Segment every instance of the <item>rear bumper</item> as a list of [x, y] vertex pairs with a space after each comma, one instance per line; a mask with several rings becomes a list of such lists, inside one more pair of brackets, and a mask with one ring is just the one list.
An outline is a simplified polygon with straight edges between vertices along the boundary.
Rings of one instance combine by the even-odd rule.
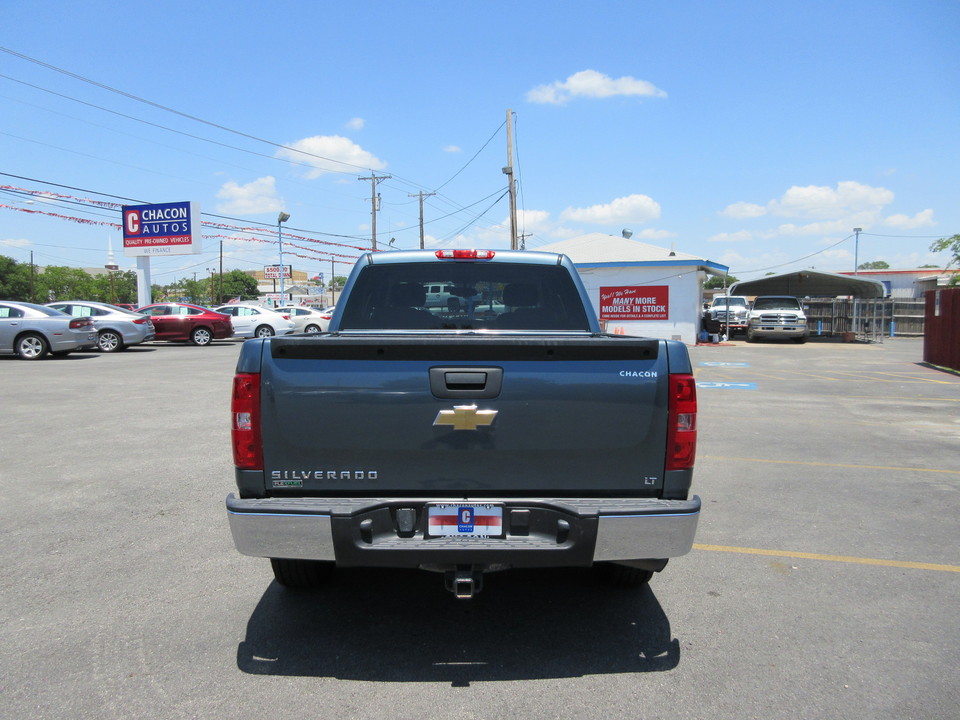
[[[468, 564], [485, 568], [589, 566], [595, 562], [624, 562], [670, 558], [686, 554], [692, 547], [701, 508], [700, 498], [673, 500], [623, 498], [504, 499], [482, 498], [473, 502], [499, 504], [503, 509], [503, 534], [499, 537], [427, 537], [424, 498], [410, 499], [276, 498], [242, 499], [230, 494], [225, 503], [236, 550], [250, 556], [333, 561], [344, 567], [435, 567]], [[430, 501], [469, 505], [463, 498], [438, 498]]]

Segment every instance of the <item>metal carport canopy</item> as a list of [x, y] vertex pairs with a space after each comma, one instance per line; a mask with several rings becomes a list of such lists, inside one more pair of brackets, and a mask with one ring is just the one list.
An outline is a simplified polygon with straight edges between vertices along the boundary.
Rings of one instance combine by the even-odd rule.
[[826, 297], [849, 296], [860, 298], [883, 298], [886, 294], [886, 288], [881, 282], [860, 277], [807, 270], [768, 276], [753, 280], [737, 282], [730, 287], [729, 294], [734, 295], [788, 295], [798, 297]]

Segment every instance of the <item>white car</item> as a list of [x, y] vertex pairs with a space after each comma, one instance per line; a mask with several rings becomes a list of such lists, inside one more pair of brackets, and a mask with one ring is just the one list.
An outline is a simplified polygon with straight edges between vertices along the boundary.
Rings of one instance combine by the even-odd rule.
[[244, 338], [261, 337], [269, 337], [275, 335], [284, 335], [296, 332], [295, 324], [278, 312], [255, 304], [232, 303], [215, 308], [215, 311], [229, 315], [235, 336]]
[[312, 334], [327, 331], [334, 309], [333, 307], [322, 310], [309, 307], [294, 306], [277, 307], [277, 311], [289, 316], [296, 326], [296, 332], [308, 333]]

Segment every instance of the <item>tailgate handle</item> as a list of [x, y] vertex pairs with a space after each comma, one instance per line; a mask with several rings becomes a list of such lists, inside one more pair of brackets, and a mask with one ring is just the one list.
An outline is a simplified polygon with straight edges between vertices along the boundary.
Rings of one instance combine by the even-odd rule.
[[430, 385], [432, 394], [437, 398], [468, 399], [472, 398], [481, 399], [497, 397], [500, 393], [502, 383], [503, 369], [498, 367], [436, 367], [429, 370]]

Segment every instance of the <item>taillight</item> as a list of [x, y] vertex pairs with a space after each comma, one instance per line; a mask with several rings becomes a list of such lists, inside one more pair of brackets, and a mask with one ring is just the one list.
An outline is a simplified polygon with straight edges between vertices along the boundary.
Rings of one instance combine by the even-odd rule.
[[69, 326], [70, 329], [79, 329], [92, 326], [93, 324], [92, 318], [88, 317], [79, 317], [81, 318], [76, 318], [70, 321]]
[[142, 316], [132, 321], [135, 324], [143, 324], [147, 323], [149, 319], [145, 316]]
[[231, 408], [232, 423], [231, 432], [235, 467], [242, 469], [263, 469], [263, 464], [260, 419], [260, 373], [237, 373], [234, 378]]
[[471, 260], [486, 259], [492, 259], [496, 253], [492, 250], [460, 249], [449, 249], [447, 250], [437, 250], [435, 254], [438, 259], [467, 259]]
[[697, 434], [696, 421], [697, 410], [696, 383], [692, 374], [670, 374], [669, 403], [666, 470], [690, 469], [694, 466]]

